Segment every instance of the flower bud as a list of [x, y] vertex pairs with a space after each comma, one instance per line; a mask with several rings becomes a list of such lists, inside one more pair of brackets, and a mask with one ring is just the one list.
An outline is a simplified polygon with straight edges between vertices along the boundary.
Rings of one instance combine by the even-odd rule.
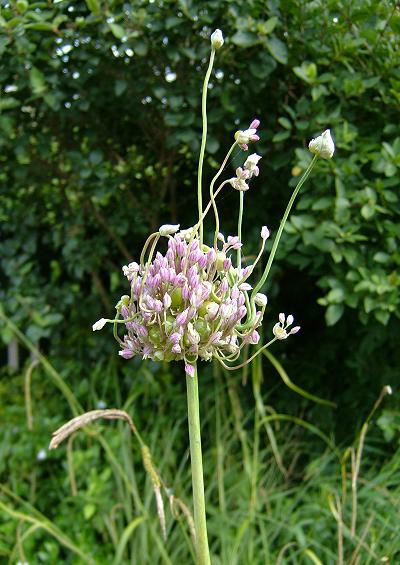
[[293, 315], [288, 315], [286, 322], [286, 325], [289, 326], [293, 324], [294, 320], [294, 319]]
[[263, 226], [261, 230], [261, 238], [264, 240], [268, 239], [270, 234], [269, 229], [268, 230], [267, 226]]
[[224, 40], [222, 32], [220, 29], [216, 29], [211, 36], [211, 43], [212, 47], [216, 50], [220, 49], [224, 43]]
[[308, 147], [309, 147], [310, 152], [324, 159], [331, 159], [335, 151], [335, 147], [329, 128], [320, 135], [316, 138], [311, 140]]
[[179, 229], [180, 225], [180, 224], [175, 225], [169, 224], [164, 224], [159, 228], [159, 232], [161, 236], [166, 236], [175, 234]]
[[262, 307], [266, 307], [268, 302], [268, 299], [266, 295], [262, 293], [257, 293], [254, 298], [254, 301], [257, 306]]
[[107, 322], [108, 321], [104, 318], [100, 318], [96, 323], [94, 323], [92, 327], [93, 331], [101, 330]]
[[217, 271], [222, 271], [224, 268], [224, 263], [226, 259], [226, 256], [224, 252], [220, 251], [217, 253], [216, 264]]

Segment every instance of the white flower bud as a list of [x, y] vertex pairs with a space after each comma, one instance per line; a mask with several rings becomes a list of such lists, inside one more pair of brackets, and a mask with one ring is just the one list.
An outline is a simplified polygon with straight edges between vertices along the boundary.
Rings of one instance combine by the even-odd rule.
[[280, 313], [279, 316], [279, 320], [282, 325], [286, 322], [285, 321], [286, 317], [284, 313]]
[[261, 238], [264, 240], [268, 239], [268, 238], [270, 234], [269, 229], [268, 230], [267, 226], [263, 226], [261, 230]]
[[[250, 143], [249, 142], [254, 140], [254, 141], [258, 140], [258, 136], [256, 134], [257, 130], [254, 128], [250, 129], [249, 129], [242, 131], [243, 130], [238, 130], [235, 134], [235, 139], [239, 145], [246, 144]], [[257, 137], [257, 139], [254, 138]]]
[[108, 321], [104, 318], [100, 318], [96, 323], [94, 323], [92, 327], [93, 331], [101, 330], [107, 322]]
[[268, 303], [268, 299], [266, 295], [262, 293], [257, 293], [254, 298], [254, 301], [257, 306], [262, 307], [266, 307], [267, 303]]
[[211, 43], [212, 47], [216, 50], [220, 49], [224, 43], [224, 40], [222, 32], [220, 29], [216, 29], [211, 36]]
[[293, 315], [288, 315], [286, 322], [286, 325], [289, 326], [293, 324], [294, 320], [294, 319]]
[[159, 228], [159, 232], [161, 236], [166, 236], [174, 234], [179, 230], [180, 224], [175, 225], [169, 224], [164, 224]]
[[335, 151], [335, 147], [329, 128], [320, 135], [316, 138], [311, 140], [308, 147], [309, 147], [310, 152], [324, 159], [331, 159]]
[[256, 168], [259, 161], [262, 157], [256, 153], [252, 153], [254, 154], [249, 155], [246, 160], [244, 164], [244, 168], [250, 170], [248, 171], [254, 172], [255, 168]]

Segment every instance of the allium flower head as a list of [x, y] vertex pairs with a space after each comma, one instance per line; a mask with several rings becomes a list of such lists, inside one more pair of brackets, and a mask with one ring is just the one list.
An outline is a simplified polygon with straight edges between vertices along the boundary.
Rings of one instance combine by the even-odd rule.
[[256, 329], [262, 322], [261, 312], [254, 318], [254, 324], [241, 334], [235, 330], [247, 313], [247, 293], [252, 287], [246, 283], [239, 284], [242, 272], [232, 266], [230, 252], [239, 249], [241, 244], [237, 237], [228, 237], [226, 241], [222, 233], [218, 239], [218, 249], [201, 246], [196, 236], [186, 241], [186, 231], [182, 231], [169, 238], [167, 250], [163, 256], [159, 251], [151, 262], [141, 265], [133, 273], [123, 270], [131, 284], [131, 297], [120, 309], [120, 313], [125, 321], [126, 331], [119, 354], [127, 360], [136, 355], [155, 360], [184, 360], [187, 374], [191, 376], [194, 365], [198, 359], [210, 360], [214, 357], [225, 357], [239, 354], [242, 345], [246, 343], [257, 343], [259, 338]]

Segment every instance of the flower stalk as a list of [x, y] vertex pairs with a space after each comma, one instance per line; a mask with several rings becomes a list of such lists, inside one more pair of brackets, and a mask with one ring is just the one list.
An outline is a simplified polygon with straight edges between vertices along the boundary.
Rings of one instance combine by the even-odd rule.
[[186, 375], [187, 389], [188, 421], [190, 446], [193, 498], [194, 513], [195, 533], [195, 547], [198, 565], [210, 565], [210, 560], [206, 522], [203, 470], [199, 408], [198, 377], [197, 368], [195, 365], [194, 377]]
[[199, 234], [200, 242], [203, 243], [203, 223], [201, 220], [203, 211], [202, 196], [202, 177], [204, 157], [207, 137], [207, 93], [209, 81], [214, 63], [215, 53], [215, 47], [212, 45], [211, 53], [208, 67], [203, 84], [202, 101], [202, 136], [198, 168], [198, 202], [199, 228]]

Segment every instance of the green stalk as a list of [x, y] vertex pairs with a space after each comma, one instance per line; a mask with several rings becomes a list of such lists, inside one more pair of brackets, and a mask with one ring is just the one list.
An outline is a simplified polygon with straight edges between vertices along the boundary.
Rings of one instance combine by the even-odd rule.
[[187, 386], [188, 418], [191, 460], [192, 480], [195, 530], [196, 542], [195, 540], [196, 547], [197, 565], [211, 565], [209, 552], [206, 521], [203, 472], [200, 423], [197, 364], [195, 367], [195, 373], [193, 377], [186, 376]]
[[260, 290], [266, 281], [275, 256], [285, 225], [294, 202], [301, 188], [309, 176], [319, 156], [315, 155], [293, 192], [283, 216], [270, 253], [266, 267], [261, 278], [254, 288], [252, 292], [250, 300], [251, 308], [251, 312], [247, 322], [237, 328], [241, 330], [249, 328], [253, 322], [255, 314], [255, 310], [254, 297]]
[[215, 49], [212, 47], [209, 64], [204, 80], [202, 96], [202, 136], [198, 169], [198, 210], [200, 226], [199, 234], [200, 238], [201, 245], [203, 241], [203, 224], [201, 220], [202, 218], [202, 176], [204, 156], [207, 136], [207, 93], [208, 85], [214, 61], [215, 53]]
[[290, 199], [281, 222], [276, 236], [274, 241], [268, 261], [266, 267], [262, 276], [260, 280], [255, 287], [252, 293], [252, 299], [258, 291], [261, 289], [267, 278], [275, 256], [280, 240], [282, 233], [292, 207], [298, 193], [310, 174], [319, 156], [315, 155], [304, 174], [297, 185]]
[[[240, 242], [242, 242], [242, 227], [243, 215], [244, 197], [244, 193], [245, 192], [241, 191], [239, 192], [240, 198], [239, 210], [238, 223], [238, 237]], [[237, 266], [240, 271], [241, 268], [241, 249], [240, 247], [237, 251]]]

